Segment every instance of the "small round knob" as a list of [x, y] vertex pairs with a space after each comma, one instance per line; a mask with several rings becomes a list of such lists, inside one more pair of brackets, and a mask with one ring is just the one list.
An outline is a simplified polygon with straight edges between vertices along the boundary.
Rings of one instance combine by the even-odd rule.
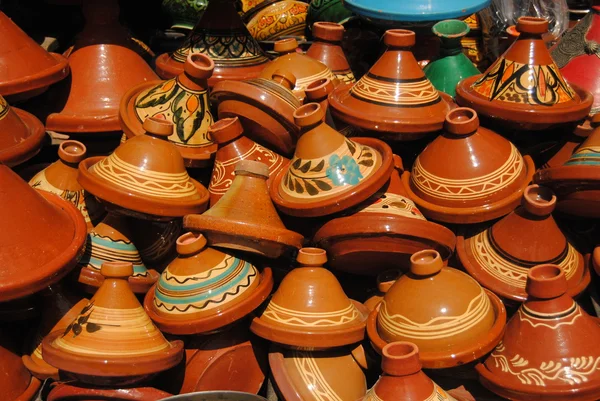
[[397, 280], [401, 277], [403, 273], [399, 270], [388, 270], [378, 274], [376, 278], [378, 291], [381, 293], [386, 293]]
[[294, 88], [296, 84], [296, 78], [294, 74], [288, 71], [283, 71], [278, 69], [273, 72], [272, 76], [272, 80], [285, 87], [290, 90]]
[[328, 259], [325, 250], [320, 248], [306, 247], [300, 249], [296, 259], [299, 265], [307, 267], [320, 267], [326, 264]]
[[293, 114], [295, 124], [301, 128], [310, 127], [315, 125], [323, 121], [325, 117], [325, 112], [323, 108], [317, 103], [309, 103], [302, 106], [295, 110]]
[[207, 79], [211, 77], [215, 66], [213, 60], [208, 56], [202, 53], [190, 53], [187, 58], [184, 64], [184, 72], [191, 77], [197, 79]]
[[176, 249], [178, 254], [182, 256], [192, 256], [198, 253], [204, 249], [207, 245], [207, 241], [203, 234], [195, 234], [191, 232], [186, 233], [181, 235], [176, 241]]
[[279, 40], [275, 42], [274, 47], [274, 51], [278, 53], [284, 54], [286, 53], [295, 52], [298, 47], [298, 43], [296, 39], [294, 38], [287, 38], [285, 39]]
[[465, 107], [460, 107], [450, 111], [446, 116], [444, 124], [444, 128], [446, 132], [456, 135], [467, 135], [476, 132], [480, 125], [478, 116], [475, 110]]
[[269, 171], [268, 166], [263, 163], [257, 161], [249, 160], [242, 160], [237, 163], [234, 170], [236, 175], [240, 175], [249, 174], [265, 178], [265, 179], [269, 178]]
[[422, 366], [419, 357], [419, 349], [414, 343], [406, 342], [391, 342], [382, 349], [382, 362], [381, 366], [384, 374], [391, 376], [406, 376], [418, 373], [421, 369]]
[[550, 215], [553, 211], [556, 205], [557, 198], [551, 189], [534, 184], [527, 187], [524, 191], [522, 202], [523, 207], [530, 213], [536, 216], [544, 217]]
[[244, 133], [243, 127], [237, 116], [232, 118], [224, 118], [216, 122], [209, 128], [208, 132], [215, 142], [219, 144], [223, 144], [234, 140], [240, 137]]
[[542, 35], [548, 32], [549, 28], [549, 23], [547, 19], [538, 17], [523, 16], [517, 19], [516, 29], [519, 33], [536, 34]]
[[556, 298], [566, 293], [568, 288], [566, 277], [563, 271], [559, 266], [551, 264], [544, 264], [533, 267], [529, 270], [526, 285], [526, 291], [529, 296], [539, 299], [549, 299]]
[[439, 273], [442, 269], [444, 265], [443, 261], [440, 255], [437, 251], [433, 250], [423, 250], [413, 254], [410, 259], [410, 270], [414, 275], [421, 276], [428, 276], [433, 275]]
[[409, 48], [415, 45], [416, 37], [415, 32], [409, 30], [401, 29], [390, 29], [385, 32], [384, 37], [384, 42], [386, 46], [390, 47], [405, 48]]
[[77, 164], [85, 159], [86, 153], [86, 148], [84, 144], [78, 141], [72, 140], [67, 140], [59, 145], [58, 156], [63, 162], [73, 164]]
[[342, 41], [345, 29], [341, 24], [330, 22], [314, 22], [312, 29], [312, 33], [314, 38], [326, 41], [334, 42], [338, 42]]
[[133, 265], [131, 262], [114, 261], [112, 262], [104, 262], [101, 267], [101, 273], [104, 277], [109, 278], [121, 278], [126, 279], [134, 274]]
[[142, 126], [147, 135], [153, 136], [165, 139], [173, 134], [173, 124], [165, 119], [157, 117], [148, 117], [144, 122]]
[[518, 38], [520, 35], [520, 34], [517, 30], [517, 29], [515, 25], [511, 25], [505, 29], [508, 35], [514, 39]]
[[305, 94], [309, 101], [314, 102], [322, 101], [333, 91], [334, 87], [333, 82], [328, 78], [323, 78], [310, 83], [305, 89]]

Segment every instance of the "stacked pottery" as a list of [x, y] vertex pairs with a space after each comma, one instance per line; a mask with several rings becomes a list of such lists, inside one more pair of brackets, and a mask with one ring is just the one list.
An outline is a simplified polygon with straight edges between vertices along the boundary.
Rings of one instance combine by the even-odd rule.
[[283, 37], [303, 37], [306, 29], [306, 18], [309, 5], [303, 1], [287, 0], [280, 0], [268, 5], [257, 12], [248, 20], [247, 26], [250, 33], [257, 41], [270, 41], [277, 40]]
[[336, 79], [343, 83], [355, 83], [355, 78], [341, 46], [341, 42], [343, 38], [345, 29], [341, 24], [324, 22], [317, 22], [312, 27], [312, 33], [314, 41], [310, 48], [307, 50], [306, 55], [322, 62], [330, 68]]

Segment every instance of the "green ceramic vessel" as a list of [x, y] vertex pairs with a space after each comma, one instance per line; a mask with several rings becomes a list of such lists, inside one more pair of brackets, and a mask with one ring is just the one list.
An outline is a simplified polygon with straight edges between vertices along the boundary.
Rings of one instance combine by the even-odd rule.
[[309, 6], [307, 16], [307, 24], [310, 28], [316, 22], [322, 21], [325, 22], [333, 22], [341, 24], [344, 24], [350, 20], [355, 18], [355, 15], [348, 9], [344, 5], [342, 0], [312, 0]]
[[202, 15], [208, 4], [208, 0], [163, 0], [162, 5], [163, 10], [171, 17], [173, 22], [172, 27], [174, 29], [184, 29], [191, 30]]

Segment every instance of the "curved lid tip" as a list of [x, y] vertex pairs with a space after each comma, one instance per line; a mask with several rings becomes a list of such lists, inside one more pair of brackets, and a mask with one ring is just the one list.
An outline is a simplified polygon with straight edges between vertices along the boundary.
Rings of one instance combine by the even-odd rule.
[[333, 22], [328, 22], [320, 21], [314, 23], [312, 29], [312, 33], [315, 38], [328, 41], [342, 41], [345, 29], [341, 24]]
[[397, 280], [401, 277], [403, 273], [399, 270], [387, 270], [378, 274], [376, 279], [378, 291], [385, 294]]
[[199, 79], [207, 79], [212, 76], [215, 65], [213, 60], [208, 56], [202, 53], [190, 53], [187, 58], [184, 64], [184, 70], [186, 74], [194, 78]]
[[209, 135], [213, 138], [214, 141], [220, 144], [226, 143], [239, 137], [243, 134], [244, 130], [242, 125], [237, 116], [232, 118], [224, 118], [217, 121], [210, 126], [208, 130]]
[[182, 256], [188, 256], [196, 254], [205, 248], [207, 244], [207, 240], [203, 234], [196, 234], [191, 232], [187, 232], [176, 239], [176, 249], [178, 254]]
[[293, 114], [295, 124], [301, 128], [310, 127], [323, 121], [325, 117], [325, 112], [323, 108], [317, 103], [313, 102], [304, 105], [295, 110]]
[[563, 271], [559, 266], [551, 264], [542, 264], [529, 269], [526, 284], [526, 291], [528, 295], [540, 299], [550, 299], [558, 297], [566, 293], [568, 289], [566, 277]]
[[409, 30], [403, 29], [389, 29], [384, 34], [384, 42], [386, 46], [391, 47], [411, 47], [415, 45], [416, 37], [415, 32]]
[[553, 211], [556, 205], [557, 198], [550, 188], [545, 187], [534, 184], [525, 188], [522, 200], [523, 207], [531, 214], [542, 217], [550, 215]]
[[173, 125], [171, 122], [159, 117], [148, 117], [143, 123], [142, 127], [146, 133], [146, 134], [164, 138], [166, 139], [168, 137], [173, 133]]
[[317, 80], [310, 83], [305, 89], [305, 93], [309, 101], [313, 102], [320, 101], [326, 98], [334, 89], [334, 85], [330, 78], [322, 78]]
[[287, 88], [291, 90], [295, 87], [296, 83], [296, 78], [294, 74], [289, 71], [285, 70], [278, 69], [273, 72], [272, 76], [272, 80]]
[[109, 278], [127, 278], [133, 275], [134, 271], [133, 268], [133, 264], [130, 262], [112, 261], [114, 262], [104, 262], [101, 267], [101, 273], [104, 277]]
[[516, 29], [519, 33], [538, 34], [543, 34], [548, 32], [549, 28], [549, 21], [545, 18], [527, 16], [523, 16], [517, 19]]
[[416, 344], [409, 342], [402, 342], [401, 341], [388, 343], [382, 350], [382, 363], [381, 367], [385, 374], [392, 376], [404, 376], [414, 374], [420, 371], [422, 366], [419, 357], [419, 350]]
[[444, 129], [449, 133], [457, 135], [466, 135], [476, 132], [480, 125], [478, 116], [475, 110], [467, 107], [460, 107], [455, 109], [454, 109], [447, 113], [444, 124]]
[[73, 140], [66, 140], [59, 145], [58, 155], [61, 160], [67, 163], [72, 163], [76, 164], [80, 162], [85, 158], [87, 149], [85, 145], [79, 141]]
[[328, 259], [325, 250], [320, 248], [306, 247], [300, 249], [296, 258], [299, 265], [306, 266], [312, 266], [316, 267], [325, 265]]
[[413, 254], [410, 259], [410, 271], [414, 274], [420, 276], [427, 276], [431, 275], [436, 274], [441, 271], [443, 267], [443, 263], [442, 259], [440, 255], [437, 251], [429, 249], [420, 251]]
[[247, 173], [263, 177], [266, 179], [269, 178], [269, 171], [268, 166], [263, 163], [258, 161], [248, 160], [242, 160], [237, 163], [234, 170], [237, 176], [240, 173]]
[[274, 51], [278, 53], [284, 53], [293, 52], [297, 50], [298, 44], [297, 40], [294, 38], [285, 38], [287, 39], [282, 39], [275, 42], [274, 47]]

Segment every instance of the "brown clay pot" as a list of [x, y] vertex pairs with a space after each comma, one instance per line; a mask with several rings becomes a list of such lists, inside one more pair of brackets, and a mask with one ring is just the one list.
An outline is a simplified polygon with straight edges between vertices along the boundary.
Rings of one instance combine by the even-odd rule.
[[213, 59], [215, 64], [214, 72], [207, 83], [211, 88], [220, 81], [227, 80], [239, 81], [258, 77], [260, 73], [268, 64], [269, 60], [262, 50], [260, 46], [250, 34], [236, 11], [234, 0], [220, 0], [209, 4], [201, 18], [185, 40], [182, 46], [173, 53], [165, 53], [159, 56], [156, 61], [156, 71], [164, 79], [170, 79], [182, 73], [184, 69], [184, 63], [190, 53], [202, 53]]
[[214, 61], [203, 53], [190, 53], [184, 65], [184, 71], [176, 77], [165, 81], [151, 81], [132, 87], [122, 98], [119, 112], [119, 116], [123, 130], [129, 138], [146, 134], [142, 124], [147, 118], [155, 117], [170, 121], [173, 125], [172, 134], [168, 137], [169, 141], [174, 144], [181, 153], [188, 167], [201, 167], [207, 165], [217, 148], [208, 131], [209, 127], [213, 124], [213, 117], [210, 110], [208, 87], [208, 80], [214, 71]]
[[78, 170], [78, 165], [86, 156], [86, 146], [80, 142], [72, 140], [68, 140], [60, 143], [58, 153], [59, 160], [55, 162], [37, 174], [29, 180], [29, 185], [34, 188], [56, 194], [75, 205], [79, 210], [85, 219], [88, 229], [91, 230], [95, 224], [97, 224], [104, 214], [104, 210], [95, 198], [89, 194], [85, 192], [77, 180]]
[[425, 401], [433, 400], [440, 401], [454, 401], [454, 398], [432, 381], [421, 369], [421, 364], [419, 356], [419, 349], [414, 343], [406, 342], [393, 342], [386, 345], [382, 351], [382, 360], [381, 367], [384, 373], [375, 384], [360, 401], [392, 401], [396, 400]]
[[[215, 160], [210, 183], [208, 189], [210, 196], [210, 205], [213, 206], [228, 190], [233, 182], [235, 166], [239, 161], [246, 160], [260, 161], [269, 168], [269, 176], [272, 177], [289, 163], [288, 159], [262, 146], [248, 138], [244, 134], [244, 129], [238, 117], [221, 119], [210, 127], [209, 134], [218, 145], [218, 149], [215, 156]], [[270, 186], [272, 180], [269, 178], [266, 183]]]
[[545, 18], [529, 17], [520, 17], [516, 27], [520, 35], [504, 54], [482, 75], [478, 75], [465, 79], [458, 84], [456, 92], [457, 102], [462, 106], [472, 107], [480, 114], [493, 119], [495, 123], [523, 130], [541, 130], [559, 124], [565, 124], [585, 119], [591, 109], [593, 100], [592, 94], [578, 86], [566, 82], [546, 47], [541, 35], [548, 33], [548, 22]]
[[109, 389], [100, 387], [97, 388], [65, 383], [55, 383], [47, 397], [47, 401], [99, 400], [112, 401], [157, 401], [173, 395], [151, 387], [141, 387]]
[[121, 262], [107, 262], [102, 265], [101, 271], [105, 280], [91, 300], [65, 330], [55, 331], [46, 336], [42, 344], [44, 359], [67, 375], [85, 383], [108, 385], [132, 384], [147, 379], [149, 376], [177, 365], [183, 357], [183, 343], [179, 340], [169, 343], [152, 323], [129, 286], [127, 278], [133, 274], [133, 267], [131, 263]]
[[343, 131], [345, 124], [338, 122], [334, 122], [333, 118], [329, 109], [328, 95], [335, 89], [334, 83], [328, 78], [323, 78], [310, 83], [305, 89], [305, 96], [306, 94], [305, 102], [310, 103], [317, 102], [326, 112], [325, 122], [331, 127], [337, 130], [347, 136]]
[[[112, 132], [122, 130], [118, 118], [120, 100], [124, 94], [133, 86], [149, 81], [156, 80], [157, 76], [140, 56], [133, 51], [125, 47], [109, 44], [98, 44], [84, 47], [73, 52], [69, 57], [69, 62], [71, 69], [71, 80], [70, 85], [58, 85], [49, 92], [49, 101], [64, 105], [60, 112], [50, 114], [46, 120], [46, 126], [48, 130], [64, 133], [91, 134]], [[59, 100], [66, 98], [66, 102]]]
[[83, 188], [121, 212], [144, 218], [169, 218], [180, 217], [189, 213], [198, 213], [205, 210], [209, 199], [208, 191], [198, 182], [190, 178], [185, 168], [183, 159], [176, 147], [167, 141], [173, 130], [172, 123], [155, 117], [147, 118], [143, 125], [147, 135], [136, 136], [121, 144], [109, 157], [94, 157], [86, 159], [79, 164], [79, 182]]
[[42, 123], [33, 115], [23, 110], [11, 107], [4, 98], [0, 96], [0, 136], [0, 162], [12, 167], [22, 163], [30, 159], [38, 153], [45, 137], [45, 129]]
[[6, 330], [2, 330], [0, 337], [0, 372], [3, 372], [0, 376], [0, 387], [2, 390], [2, 397], [7, 400], [22, 401], [30, 401], [35, 397], [41, 385], [40, 380], [35, 377], [32, 377], [23, 364], [20, 357], [16, 354], [14, 345]]
[[500, 217], [512, 211], [520, 202], [524, 190], [536, 170], [532, 160], [529, 156], [523, 157], [513, 144], [494, 132], [480, 126], [478, 115], [473, 109], [459, 108], [448, 113], [444, 127], [446, 131], [429, 144], [416, 159], [411, 172], [405, 172], [402, 178], [410, 197], [427, 217], [441, 222], [462, 224], [484, 222]]
[[260, 78], [240, 82], [232, 81], [224, 81], [216, 84], [211, 93], [211, 102], [218, 104], [218, 114], [220, 119], [238, 117], [249, 137], [254, 139], [285, 155], [289, 155], [294, 150], [298, 128], [294, 123], [293, 112], [300, 107], [301, 103], [291, 91], [294, 87], [296, 80], [295, 76], [288, 71], [276, 70], [268, 79]]
[[152, 288], [145, 297], [144, 306], [148, 314], [161, 330], [173, 334], [199, 334], [213, 332], [229, 325], [251, 313], [255, 309], [268, 297], [273, 287], [272, 271], [266, 267], [262, 272], [249, 262], [207, 246], [207, 239], [201, 234], [186, 233], [178, 238], [177, 245], [178, 257], [172, 261], [162, 274], [156, 286]]
[[558, 265], [563, 270], [568, 283], [568, 294], [574, 297], [583, 292], [590, 282], [590, 273], [585, 259], [568, 240], [557, 225], [552, 215], [556, 202], [556, 197], [548, 188], [532, 185], [525, 189], [521, 205], [513, 212], [486, 229], [465, 229], [458, 238], [457, 251], [461, 263], [470, 275], [482, 285], [503, 298], [515, 302], [523, 302], [527, 299], [526, 284], [528, 271], [535, 265], [550, 263]]
[[600, 334], [600, 328], [597, 318], [589, 316], [567, 293], [567, 280], [562, 270], [556, 265], [544, 264], [531, 268], [528, 273], [526, 290], [529, 297], [508, 323], [502, 341], [485, 361], [476, 367], [483, 385], [502, 397], [526, 401], [543, 399], [551, 401], [566, 400], [574, 401], [595, 400], [600, 398], [600, 374], [597, 368], [600, 363], [600, 345], [596, 340]]
[[256, 12], [255, 15], [248, 20], [247, 25], [249, 32], [256, 40], [263, 41], [273, 41], [285, 37], [303, 37], [306, 30], [306, 23], [307, 13], [309, 6], [306, 2], [293, 0], [278, 0]]
[[[493, 349], [501, 339], [506, 322], [506, 311], [500, 299], [492, 293], [480, 287], [476, 281], [466, 274], [458, 270], [444, 266], [439, 254], [431, 249], [415, 253], [411, 258], [411, 270], [396, 281], [386, 293], [381, 303], [370, 313], [367, 325], [367, 332], [373, 346], [380, 354], [387, 343], [398, 341], [411, 341], [419, 347], [421, 361], [424, 367], [434, 369], [454, 367], [477, 360]], [[447, 291], [448, 287], [454, 289], [450, 296]]]
[[341, 83], [353, 83], [356, 81], [342, 48], [341, 44], [345, 30], [342, 24], [331, 22], [324, 22], [320, 21], [313, 24], [312, 29], [313, 43], [306, 52], [306, 55], [320, 61], [330, 68], [335, 77]]
[[371, 196], [385, 184], [393, 171], [393, 159], [390, 147], [382, 141], [371, 138], [358, 138], [348, 139], [324, 123], [325, 111], [318, 103], [308, 103], [294, 112], [295, 123], [301, 128], [301, 134], [293, 157], [288, 166], [275, 177], [270, 192], [273, 201], [281, 211], [289, 215], [300, 217], [315, 217], [336, 213], [357, 205]]
[[437, 91], [426, 77], [410, 49], [415, 45], [415, 32], [401, 29], [387, 30], [382, 39], [388, 49], [363, 77], [353, 85], [340, 86], [328, 97], [333, 116], [346, 123], [363, 129], [375, 132], [379, 135], [391, 140], [414, 140], [441, 129], [447, 112], [453, 107], [450, 97]]
[[72, 204], [53, 194], [33, 189], [5, 165], [0, 164], [0, 211], [0, 220], [3, 228], [0, 235], [0, 303], [30, 295], [58, 281], [68, 273], [76, 264], [86, 237], [86, 226], [82, 215]]
[[325, 251], [318, 248], [301, 248], [297, 257], [299, 266], [286, 275], [264, 311], [252, 321], [250, 328], [252, 332], [261, 337], [276, 343], [295, 348], [325, 349], [347, 345], [361, 341], [364, 337], [364, 329], [368, 310], [361, 304], [348, 298], [334, 275], [322, 266], [328, 261]]
[[7, 97], [12, 102], [25, 100], [44, 92], [48, 86], [65, 78], [69, 73], [69, 66], [66, 58], [56, 53], [49, 53], [40, 46], [24, 32], [5, 14], [0, 11], [0, 35], [3, 39], [0, 49], [0, 63], [2, 70], [0, 77], [0, 95]]
[[189, 230], [202, 233], [206, 236], [210, 245], [219, 247], [256, 253], [269, 258], [276, 258], [287, 252], [298, 249], [302, 246], [303, 238], [300, 234], [286, 229], [276, 211], [270, 199], [266, 181], [269, 176], [269, 171], [267, 166], [261, 162], [249, 160], [241, 160], [235, 167], [235, 177], [228, 192], [211, 208], [201, 215], [187, 215], [184, 219], [184, 227]]

